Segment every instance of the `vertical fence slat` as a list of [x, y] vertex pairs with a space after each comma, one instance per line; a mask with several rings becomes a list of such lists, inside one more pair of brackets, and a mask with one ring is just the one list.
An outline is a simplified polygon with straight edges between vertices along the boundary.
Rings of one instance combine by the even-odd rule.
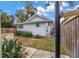
[[78, 59], [79, 55], [79, 45], [78, 47], [79, 43], [79, 16], [75, 17], [77, 18], [74, 18], [65, 24], [62, 24], [61, 29], [61, 36], [63, 41], [61, 42], [63, 42], [65, 47], [67, 49], [67, 53], [71, 56], [69, 57], [77, 57]]

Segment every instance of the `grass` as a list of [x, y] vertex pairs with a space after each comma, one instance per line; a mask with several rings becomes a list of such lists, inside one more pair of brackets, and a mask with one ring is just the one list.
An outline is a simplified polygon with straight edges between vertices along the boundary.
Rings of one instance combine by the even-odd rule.
[[[39, 39], [35, 38], [31, 37], [33, 38], [25, 37], [15, 37], [20, 39], [18, 41], [22, 43], [23, 46], [36, 48], [45, 50], [53, 52], [55, 51], [55, 42], [54, 38], [41, 38]], [[61, 46], [61, 52], [62, 54], [66, 54], [66, 52], [63, 46]]]

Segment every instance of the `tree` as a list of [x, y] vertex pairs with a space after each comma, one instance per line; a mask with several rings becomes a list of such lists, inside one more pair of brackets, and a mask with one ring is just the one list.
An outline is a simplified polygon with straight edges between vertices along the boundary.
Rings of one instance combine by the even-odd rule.
[[16, 15], [20, 21], [20, 22], [24, 22], [25, 21], [25, 17], [22, 10], [18, 10], [18, 11]]
[[13, 22], [12, 24], [12, 17], [11, 19], [10, 15], [6, 14], [8, 13], [2, 12], [0, 13], [1, 21], [1, 27], [3, 28], [12, 27]]
[[31, 2], [27, 2], [27, 4], [25, 8], [26, 8], [26, 12], [28, 16], [29, 17], [35, 14], [37, 10], [35, 9], [37, 8], [32, 7], [32, 6]]
[[32, 6], [31, 2], [26, 2], [26, 5], [24, 10], [18, 10], [17, 14], [15, 15], [19, 18], [20, 22], [24, 22], [25, 21], [30, 17], [36, 13], [36, 8], [32, 7]]

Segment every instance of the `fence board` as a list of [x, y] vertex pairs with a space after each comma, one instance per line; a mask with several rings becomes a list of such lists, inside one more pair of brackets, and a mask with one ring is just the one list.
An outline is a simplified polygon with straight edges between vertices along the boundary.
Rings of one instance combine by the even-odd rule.
[[79, 16], [78, 16], [74, 18], [68, 22], [64, 24], [62, 24], [61, 29], [61, 40], [63, 43], [67, 51], [67, 52], [70, 56], [71, 57], [79, 58], [79, 45], [78, 47], [79, 43]]

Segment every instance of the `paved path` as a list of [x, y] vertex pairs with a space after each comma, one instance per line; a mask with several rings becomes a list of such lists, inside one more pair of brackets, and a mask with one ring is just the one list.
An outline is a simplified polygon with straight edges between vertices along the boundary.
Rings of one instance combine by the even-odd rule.
[[[53, 52], [42, 50], [37, 49], [29, 47], [27, 47], [25, 51], [28, 53], [27, 58], [52, 58], [53, 57], [54, 58], [55, 57], [55, 53]], [[62, 58], [69, 58], [69, 56], [65, 55], [61, 55]]]

